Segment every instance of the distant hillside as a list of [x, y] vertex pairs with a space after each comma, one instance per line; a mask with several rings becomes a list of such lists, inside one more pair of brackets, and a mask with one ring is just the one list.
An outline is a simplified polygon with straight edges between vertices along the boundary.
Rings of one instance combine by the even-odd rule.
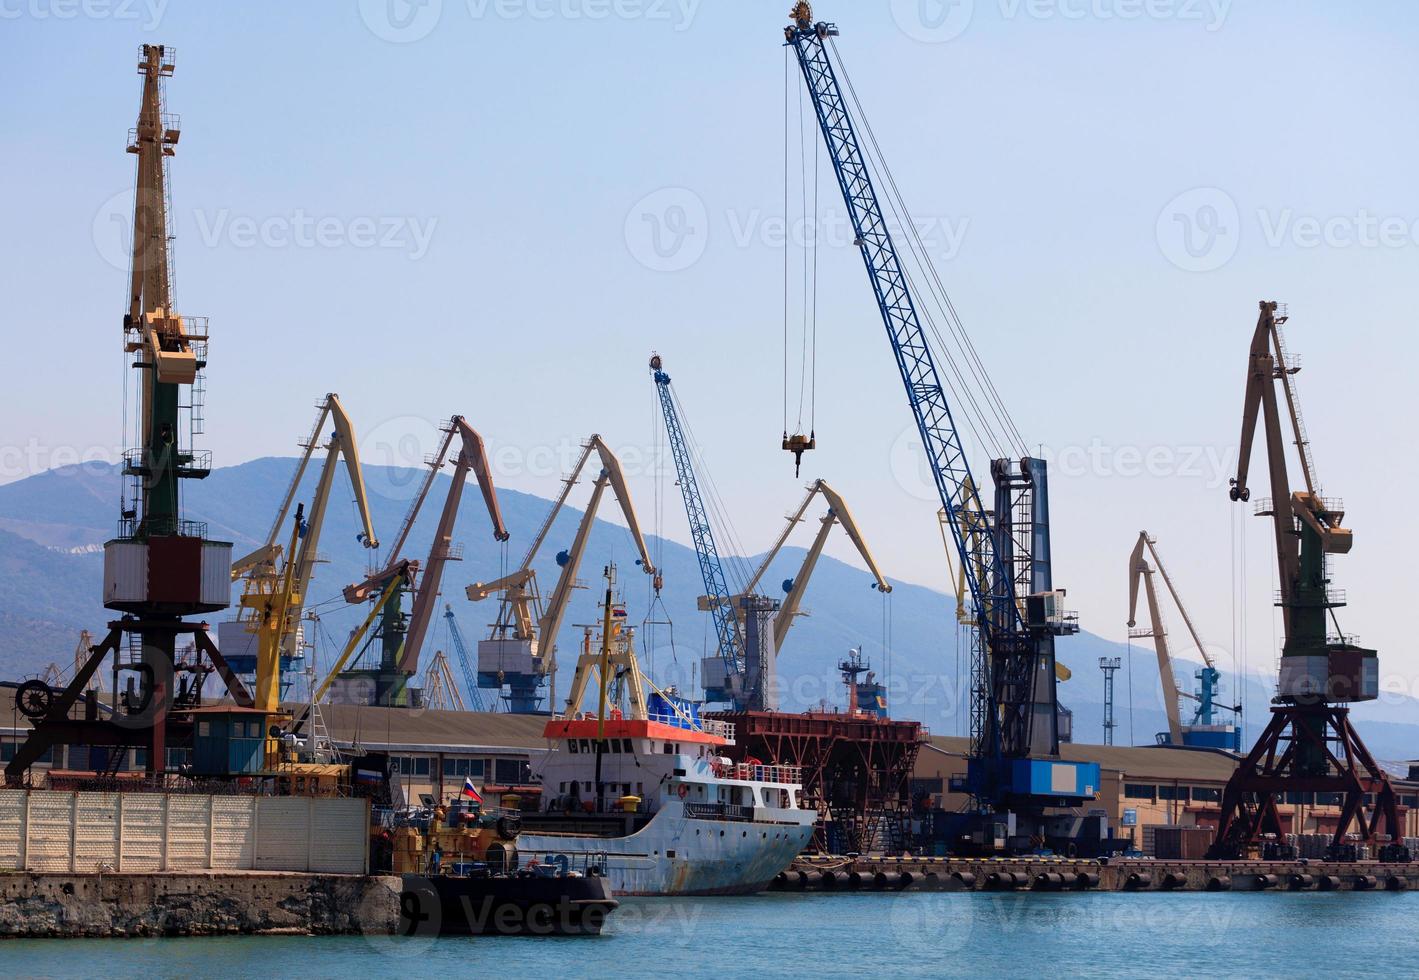
[[[803, 604], [810, 614], [797, 621], [778, 661], [784, 708], [793, 710], [846, 700], [835, 666], [850, 647], [861, 646], [876, 673], [888, 682], [893, 715], [921, 720], [940, 734], [964, 733], [966, 664], [954, 618], [954, 600], [923, 587], [896, 582], [889, 598], [871, 589], [869, 574], [831, 558], [822, 559]], [[110, 617], [99, 602], [102, 560], [98, 550], [115, 525], [121, 482], [116, 468], [85, 465], [54, 470], [0, 487], [0, 677], [36, 674], [52, 661], [67, 665], [81, 628], [100, 632]], [[632, 622], [641, 623], [641, 656], [656, 682], [698, 691], [697, 662], [713, 645], [709, 617], [695, 609], [701, 587], [694, 553], [669, 539], [649, 541], [666, 580], [663, 595], [653, 606], [628, 533], [617, 524], [596, 522], [582, 576], [593, 580], [607, 560], [617, 561]], [[511, 540], [504, 546], [495, 542], [478, 492], [464, 493], [456, 538], [465, 545], [464, 560], [447, 568], [443, 590], [467, 636], [480, 636], [495, 606], [470, 604], [461, 593], [467, 582], [493, 579], [516, 566], [551, 505], [542, 498], [508, 490], [499, 494]], [[233, 541], [237, 555], [263, 540], [294, 467], [294, 460], [270, 458], [217, 470], [187, 491], [187, 516], [208, 522], [210, 535]], [[368, 553], [356, 540], [356, 523], [343, 473], [338, 479], [320, 549], [326, 557], [310, 596], [323, 618], [316, 654], [324, 665], [333, 662], [335, 644], [364, 614], [339, 600], [340, 587], [365, 575]], [[1076, 741], [1101, 741], [1103, 688], [1098, 657], [1130, 655], [1126, 647], [1085, 632], [1059, 642], [1059, 657], [1075, 674], [1061, 689], [1061, 699], [1074, 710]], [[1116, 681], [1116, 742], [1130, 741], [1130, 700], [1133, 740], [1148, 743], [1165, 725], [1157, 667], [1151, 646], [1136, 645]], [[1416, 701], [1404, 698], [1356, 710], [1374, 752], [1387, 759], [1408, 758], [1418, 735]], [[376, 526], [381, 536], [392, 537], [408, 506], [407, 491], [420, 477], [413, 471], [370, 466], [367, 471]], [[569, 545], [582, 513], [568, 507], [553, 528], [537, 567], [547, 591], [557, 573], [554, 554]], [[595, 620], [594, 589], [576, 593], [559, 643], [565, 666], [577, 635], [574, 625]], [[408, 553], [424, 555], [450, 476], [440, 475]], [[1253, 737], [1264, 720], [1271, 682], [1253, 676], [1243, 690]], [[787, 548], [764, 580], [775, 585], [795, 572], [804, 552]], [[439, 618], [426, 651], [446, 647], [447, 638]], [[1191, 690], [1193, 664], [1181, 664], [1180, 685]]]

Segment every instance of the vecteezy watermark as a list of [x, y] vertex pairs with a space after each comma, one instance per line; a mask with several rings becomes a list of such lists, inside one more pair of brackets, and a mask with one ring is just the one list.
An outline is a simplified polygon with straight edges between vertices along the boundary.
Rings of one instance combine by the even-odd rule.
[[0, 0], [0, 20], [13, 20], [28, 19], [40, 21], [95, 20], [137, 21], [143, 31], [153, 31], [159, 26], [166, 12], [169, 0]]
[[[359, 429], [359, 454], [364, 466], [366, 486], [373, 493], [395, 500], [412, 500], [425, 479], [430, 465], [448, 436], [442, 422], [416, 415], [405, 415], [387, 418], [367, 429]], [[568, 475], [585, 451], [585, 440], [569, 437], [530, 445], [488, 441], [485, 447], [490, 470], [496, 485], [519, 480], [536, 482], [556, 480]], [[629, 478], [675, 476], [674, 462], [667, 447], [653, 448], [637, 444], [617, 444], [610, 447], [620, 462], [623, 473]], [[448, 473], [461, 448], [455, 436], [444, 455]], [[583, 472], [583, 477], [594, 474], [601, 465], [594, 459]]]
[[623, 226], [624, 239], [630, 253], [641, 265], [653, 271], [672, 272], [688, 268], [700, 259], [708, 245], [709, 219], [705, 204], [698, 194], [684, 187], [664, 187], [640, 198], [628, 211]]
[[974, 0], [891, 0], [890, 9], [894, 21], [902, 32], [912, 39], [926, 43], [943, 43], [953, 40], [963, 34], [970, 24], [974, 13]]
[[[489, 20], [578, 21], [635, 20], [666, 22], [677, 32], [687, 30], [696, 15], [701, 0], [462, 0], [468, 16], [475, 21]], [[379, 39], [393, 43], [411, 43], [427, 37], [442, 21], [444, 0], [358, 0], [359, 14], [366, 27]]]
[[0, 483], [6, 483], [43, 472], [80, 465], [102, 471], [118, 464], [122, 459], [122, 451], [116, 447], [99, 445], [80, 447], [72, 445], [50, 445], [31, 437], [22, 444], [0, 445]]
[[[1112, 444], [1095, 437], [1086, 444], [1042, 447], [1037, 454], [1047, 462], [1050, 475], [1059, 478], [1095, 477], [1115, 479], [1154, 478], [1198, 481], [1210, 490], [1227, 486], [1227, 478], [1235, 472], [1236, 448], [1213, 445], [1155, 445]], [[917, 429], [908, 426], [900, 431], [889, 448], [888, 467], [897, 486], [913, 498], [925, 501], [939, 501], [940, 497], [931, 466]]]
[[1023, 18], [1035, 20], [1104, 21], [1132, 21], [1145, 20], [1201, 23], [1207, 32], [1215, 32], [1223, 26], [1231, 7], [1232, 0], [997, 0], [1001, 16], [1008, 21]]
[[[850, 217], [845, 211], [829, 209], [818, 215], [798, 216], [790, 220], [783, 215], [760, 209], [729, 210], [713, 219], [701, 196], [686, 187], [665, 187], [649, 193], [630, 206], [622, 230], [628, 250], [636, 261], [651, 271], [680, 271], [694, 265], [704, 254], [712, 237], [725, 241], [738, 250], [757, 246], [780, 249], [791, 245], [798, 248], [859, 248], [859, 241]], [[914, 241], [932, 258], [946, 262], [958, 256], [970, 224], [969, 217], [917, 216], [908, 229], [889, 219], [888, 232], [896, 239]]]
[[[287, 213], [259, 215], [239, 214], [226, 207], [213, 210], [196, 209], [185, 215], [190, 218], [199, 243], [206, 248], [228, 247], [240, 249], [371, 249], [403, 253], [411, 261], [421, 260], [428, 252], [439, 220], [435, 216], [365, 215], [358, 216], [314, 215], [299, 207]], [[112, 195], [96, 212], [92, 226], [92, 239], [101, 258], [115, 269], [127, 271], [132, 258], [132, 230], [136, 197], [131, 189]]]
[[1200, 187], [1183, 192], [1167, 203], [1158, 216], [1154, 235], [1163, 254], [1172, 264], [1185, 271], [1202, 272], [1215, 270], [1226, 264], [1235, 254], [1239, 245], [1241, 229], [1240, 213], [1235, 202], [1226, 192], [1214, 187]]
[[[1200, 23], [1207, 32], [1215, 32], [1223, 26], [1230, 10], [1232, 0], [997, 0], [993, 5], [1002, 21], [1030, 20], [1097, 21], [1101, 22], [1150, 20]], [[970, 26], [976, 12], [976, 0], [891, 0], [891, 14], [899, 29], [910, 38], [925, 43], [944, 43], [960, 37]]]
[[1395, 249], [1419, 247], [1419, 217], [1379, 214], [1362, 207], [1351, 213], [1324, 215], [1307, 214], [1290, 207], [1260, 207], [1244, 213], [1228, 193], [1216, 187], [1201, 187], [1185, 191], [1168, 202], [1158, 216], [1155, 233], [1162, 254], [1170, 263], [1187, 272], [1211, 272], [1227, 264], [1236, 255], [1244, 230], [1267, 248], [1325, 249]]

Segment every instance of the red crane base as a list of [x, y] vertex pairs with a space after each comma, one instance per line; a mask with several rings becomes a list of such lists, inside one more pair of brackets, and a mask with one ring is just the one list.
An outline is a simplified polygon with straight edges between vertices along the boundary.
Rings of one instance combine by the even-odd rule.
[[[1388, 776], [1373, 759], [1348, 719], [1349, 708], [1323, 704], [1286, 704], [1274, 706], [1270, 723], [1229, 780], [1222, 797], [1221, 816], [1215, 843], [1207, 856], [1211, 859], [1239, 859], [1248, 857], [1266, 835], [1284, 839], [1276, 801], [1284, 793], [1329, 793], [1341, 797], [1341, 814], [1330, 846], [1334, 854], [1348, 841], [1372, 844], [1387, 837], [1391, 841], [1403, 840], [1397, 801]], [[1373, 804], [1366, 806], [1365, 795], [1373, 794]]]

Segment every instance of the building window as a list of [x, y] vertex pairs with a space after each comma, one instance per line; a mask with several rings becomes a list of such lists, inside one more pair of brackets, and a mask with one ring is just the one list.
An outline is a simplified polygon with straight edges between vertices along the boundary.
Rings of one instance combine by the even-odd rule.
[[515, 759], [495, 759], [494, 764], [494, 782], [500, 785], [511, 785], [524, 784], [530, 781], [530, 766], [525, 762]]
[[1153, 801], [1157, 800], [1157, 789], [1156, 785], [1124, 783], [1124, 795], [1126, 799]]
[[1192, 799], [1196, 802], [1220, 802], [1222, 789], [1213, 787], [1192, 787], [1191, 790]]
[[427, 777], [430, 775], [430, 759], [427, 757], [416, 757], [414, 760], [414, 776]]
[[1177, 787], [1165, 785], [1158, 786], [1158, 799], [1161, 801], [1174, 801], [1187, 802], [1189, 798], [1189, 791], [1187, 787]]
[[210, 722], [206, 721], [201, 721], [198, 725], [198, 733], [199, 737], [210, 737]]
[[16, 751], [16, 744], [9, 742], [0, 743], [0, 762], [9, 762], [14, 758]]

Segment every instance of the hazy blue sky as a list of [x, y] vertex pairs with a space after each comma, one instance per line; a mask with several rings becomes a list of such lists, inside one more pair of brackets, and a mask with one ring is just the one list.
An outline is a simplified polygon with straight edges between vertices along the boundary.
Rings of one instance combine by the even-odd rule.
[[[464, 413], [494, 447], [503, 485], [551, 494], [565, 458], [591, 430], [622, 449], [647, 513], [655, 484], [643, 461], [659, 427], [645, 361], [653, 347], [663, 354], [746, 548], [765, 548], [802, 490], [778, 444], [781, 422], [783, 27], [788, 0], [457, 0], [212, 4], [115, 0], [0, 0], [0, 126], [6, 134], [1, 261], [10, 301], [2, 479], [118, 449], [125, 234], [134, 160], [122, 151], [138, 105], [137, 44], [160, 40], [179, 49], [168, 105], [184, 122], [173, 173], [178, 307], [213, 318], [206, 445], [220, 464], [293, 451], [323, 391], [341, 393], [375, 462], [418, 462], [436, 420]], [[818, 6], [843, 29], [839, 45], [949, 290], [1027, 440], [1053, 457], [1056, 574], [1093, 632], [1124, 636], [1126, 556], [1140, 527], [1154, 531], [1208, 638], [1231, 646], [1230, 522], [1246, 529], [1253, 664], [1271, 659], [1269, 531], [1225, 499], [1239, 423], [1245, 353], [1260, 298], [1290, 304], [1289, 343], [1305, 360], [1299, 384], [1325, 490], [1348, 500], [1356, 549], [1336, 569], [1353, 602], [1344, 619], [1405, 679], [1419, 671], [1410, 636], [1414, 402], [1412, 317], [1419, 229], [1414, 102], [1419, 13], [1412, 4], [1177, 0], [908, 0]], [[842, 205], [824, 191], [829, 232], [820, 254], [817, 449], [803, 474], [828, 478], [847, 496], [889, 574], [943, 588], [947, 577], [907, 409], [856, 251], [830, 228]], [[673, 500], [663, 527], [684, 540], [683, 518]]]

